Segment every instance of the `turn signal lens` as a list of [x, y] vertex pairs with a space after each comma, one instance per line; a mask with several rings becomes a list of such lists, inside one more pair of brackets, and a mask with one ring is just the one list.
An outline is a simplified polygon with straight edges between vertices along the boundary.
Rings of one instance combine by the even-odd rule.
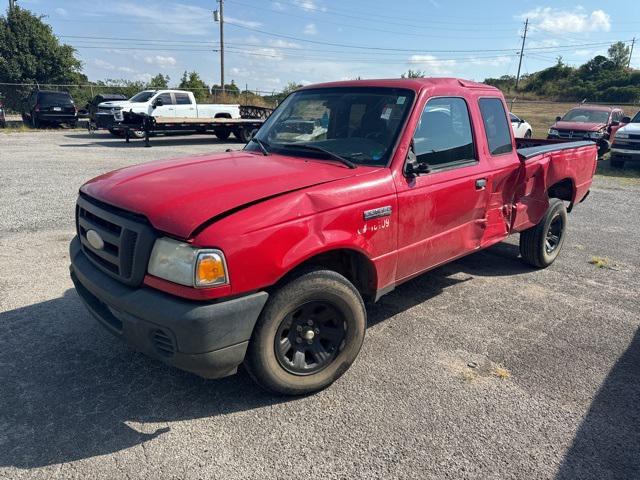
[[198, 255], [195, 276], [195, 287], [206, 287], [225, 284], [227, 281], [226, 268], [224, 258], [221, 253], [211, 252], [203, 252]]

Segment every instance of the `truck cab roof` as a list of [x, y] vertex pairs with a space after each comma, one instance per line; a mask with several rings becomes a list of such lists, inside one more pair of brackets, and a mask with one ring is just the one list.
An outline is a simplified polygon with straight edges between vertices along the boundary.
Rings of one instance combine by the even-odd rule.
[[427, 77], [425, 78], [376, 79], [358, 80], [352, 80], [331, 82], [309, 85], [301, 88], [300, 90], [321, 88], [360, 87], [404, 88], [419, 91], [427, 88], [444, 87], [466, 89], [480, 89], [490, 91], [499, 94], [500, 90], [492, 86], [486, 84], [455, 78], [439, 78]]

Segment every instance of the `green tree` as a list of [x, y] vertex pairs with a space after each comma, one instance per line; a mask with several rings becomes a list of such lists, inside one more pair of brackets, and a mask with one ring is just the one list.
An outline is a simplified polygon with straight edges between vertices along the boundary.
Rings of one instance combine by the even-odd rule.
[[[15, 7], [4, 16], [0, 16], [0, 82], [9, 83], [68, 84], [86, 83], [87, 79], [81, 72], [82, 64], [80, 60], [76, 58], [74, 48], [68, 45], [60, 43], [53, 33], [52, 28], [43, 21], [42, 17], [36, 16], [26, 9]], [[23, 99], [30, 93], [31, 87], [14, 87], [2, 86], [2, 90], [7, 106], [12, 109], [19, 110]]]
[[190, 72], [185, 71], [180, 82], [179, 87], [181, 89], [188, 90], [192, 92], [196, 98], [197, 101], [201, 101], [205, 99], [210, 94], [209, 89], [207, 85], [201, 78], [198, 73], [194, 71]]
[[426, 71], [414, 70], [409, 69], [406, 73], [401, 73], [401, 78], [407, 78], [411, 79], [416, 78], [424, 78], [426, 75]]
[[152, 78], [147, 85], [148, 88], [159, 89], [167, 89], [170, 79], [169, 75], [163, 75], [162, 73], [158, 73], [157, 75]]
[[[225, 92], [232, 95], [238, 95], [240, 92], [240, 90], [233, 79], [230, 84], [225, 84]], [[212, 93], [216, 94], [220, 94], [222, 91], [220, 84], [214, 84], [212, 87]]]
[[611, 45], [608, 50], [608, 57], [613, 63], [617, 68], [626, 68], [629, 62], [630, 52], [630, 48], [623, 42], [619, 41]]

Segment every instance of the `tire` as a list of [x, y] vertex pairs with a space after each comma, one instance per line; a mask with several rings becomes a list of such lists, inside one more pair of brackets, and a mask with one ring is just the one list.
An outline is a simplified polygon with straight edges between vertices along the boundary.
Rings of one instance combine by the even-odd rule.
[[141, 139], [145, 137], [145, 133], [144, 130], [130, 130], [130, 136], [133, 138]]
[[259, 318], [250, 341], [245, 361], [245, 366], [252, 378], [262, 387], [272, 392], [287, 395], [303, 395], [326, 388], [346, 372], [357, 356], [363, 343], [366, 327], [366, 312], [363, 300], [356, 288], [343, 276], [333, 271], [318, 269], [310, 269], [288, 282], [272, 295]]
[[256, 134], [258, 129], [254, 127], [250, 127], [246, 128], [243, 127], [241, 128], [235, 132], [235, 135], [240, 141], [244, 143], [248, 143], [251, 139]]
[[567, 216], [566, 207], [561, 199], [551, 198], [549, 204], [547, 211], [538, 224], [520, 233], [520, 252], [523, 259], [526, 263], [538, 268], [545, 268], [551, 265], [557, 257], [563, 245], [566, 236]]
[[219, 140], [224, 141], [228, 140], [229, 137], [231, 133], [232, 132], [228, 129], [219, 129], [214, 131], [214, 132], [216, 136]]
[[612, 168], [621, 169], [624, 167], [625, 161], [614, 157], [611, 157], [610, 162], [610, 164]]
[[532, 136], [532, 132], [531, 130], [527, 130], [524, 136], [525, 139], [530, 139]]
[[121, 130], [108, 129], [109, 133], [114, 136], [118, 137], [122, 137], [124, 136], [124, 132]]

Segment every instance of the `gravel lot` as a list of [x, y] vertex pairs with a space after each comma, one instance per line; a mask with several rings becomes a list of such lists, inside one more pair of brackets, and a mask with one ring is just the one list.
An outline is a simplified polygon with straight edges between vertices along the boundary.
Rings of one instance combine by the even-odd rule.
[[[362, 352], [351, 370], [331, 388], [312, 396], [293, 400], [275, 397], [258, 390], [244, 373], [218, 381], [206, 380], [169, 368], [128, 350], [90, 318], [72, 288], [68, 273], [67, 245], [73, 234], [73, 207], [78, 185], [101, 172], [154, 159], [242, 147], [201, 136], [158, 139], [150, 150], [100, 134], [65, 131], [0, 135], [0, 478], [256, 478], [346, 478], [609, 479], [640, 479], [640, 248], [640, 181], [637, 169], [629, 178], [599, 175], [589, 199], [571, 213], [569, 236], [559, 260], [546, 271], [533, 271], [518, 260], [517, 238], [436, 270], [402, 286], [369, 309], [370, 325]], [[589, 263], [595, 256], [605, 259], [602, 269]]]

